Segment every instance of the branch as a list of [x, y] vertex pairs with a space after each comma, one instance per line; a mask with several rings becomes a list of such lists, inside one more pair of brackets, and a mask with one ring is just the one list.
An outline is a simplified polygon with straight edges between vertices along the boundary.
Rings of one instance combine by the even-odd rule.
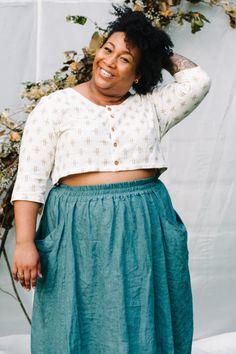
[[[1, 207], [0, 212], [0, 219], [1, 223], [0, 228], [0, 238], [4, 239], [4, 235], [2, 238], [1, 235], [2, 228], [6, 229], [4, 230], [8, 229], [7, 233], [11, 227], [12, 229], [12, 224], [14, 217], [14, 213], [13, 206], [10, 201], [11, 199], [12, 192], [14, 185], [15, 181], [16, 171], [15, 171], [13, 176], [12, 177], [12, 181], [6, 192], [6, 194], [0, 206]], [[5, 189], [0, 189], [0, 193], [3, 193], [1, 192]], [[1, 255], [1, 251], [0, 252], [0, 257]], [[5, 230], [4, 234], [5, 236], [5, 232], [6, 232]]]
[[10, 296], [17, 301], [17, 299], [14, 295], [9, 292], [4, 290], [5, 289], [0, 288], [0, 291]]

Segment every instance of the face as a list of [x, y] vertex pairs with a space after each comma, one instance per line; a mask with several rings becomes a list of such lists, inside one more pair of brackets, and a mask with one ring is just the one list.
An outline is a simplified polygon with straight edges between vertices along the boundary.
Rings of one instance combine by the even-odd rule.
[[129, 91], [135, 80], [140, 78], [136, 71], [140, 58], [140, 50], [136, 47], [129, 46], [125, 41], [125, 33], [121, 32], [115, 32], [108, 38], [106, 42], [97, 52], [93, 64], [93, 69], [92, 82], [96, 89], [105, 94], [123, 97]]

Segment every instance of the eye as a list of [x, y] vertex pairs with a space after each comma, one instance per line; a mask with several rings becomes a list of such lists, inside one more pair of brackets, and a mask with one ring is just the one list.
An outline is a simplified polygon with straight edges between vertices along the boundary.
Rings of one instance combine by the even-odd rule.
[[104, 49], [107, 53], [111, 53], [113, 51], [108, 47], [104, 47]]
[[129, 59], [128, 59], [125, 57], [121, 57], [121, 60], [126, 63], [129, 63]]

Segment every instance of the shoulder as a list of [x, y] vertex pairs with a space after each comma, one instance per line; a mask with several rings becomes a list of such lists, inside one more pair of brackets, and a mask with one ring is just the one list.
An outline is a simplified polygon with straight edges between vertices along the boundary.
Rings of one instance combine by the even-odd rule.
[[66, 88], [64, 89], [59, 89], [49, 94], [42, 97], [40, 101], [40, 103], [44, 103], [53, 104], [62, 102], [66, 100], [71, 96], [73, 92], [71, 88]]
[[72, 100], [76, 99], [75, 98], [73, 94], [73, 89], [67, 88], [63, 89], [60, 89], [42, 97], [41, 98], [37, 103], [33, 110], [32, 110], [31, 114], [35, 115], [36, 114], [47, 113], [54, 116], [54, 112], [57, 116], [59, 112], [64, 110], [71, 105]]
[[149, 103], [151, 98], [151, 93], [142, 94], [134, 93], [136, 94], [132, 94], [132, 96], [130, 98], [131, 105], [136, 106], [138, 104], [140, 104], [145, 105]]

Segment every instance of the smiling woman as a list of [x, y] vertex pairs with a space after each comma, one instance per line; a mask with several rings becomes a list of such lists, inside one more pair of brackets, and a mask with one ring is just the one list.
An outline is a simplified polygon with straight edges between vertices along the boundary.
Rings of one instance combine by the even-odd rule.
[[[27, 119], [21, 146], [18, 173], [11, 200], [14, 204], [17, 243], [13, 263], [13, 276], [27, 289], [36, 286], [32, 317], [31, 354], [115, 354], [158, 354], [190, 354], [193, 332], [192, 293], [188, 264], [187, 231], [181, 219], [173, 207], [167, 190], [158, 177], [167, 167], [161, 148], [161, 139], [169, 129], [186, 117], [201, 101], [209, 90], [210, 82], [208, 75], [198, 66], [189, 60], [171, 52], [172, 42], [166, 33], [153, 27], [142, 12], [133, 12], [127, 8], [122, 8], [116, 21], [110, 24], [108, 38], [95, 55], [91, 80], [75, 87], [57, 91], [42, 99]], [[162, 78], [162, 69], [168, 70], [173, 76], [173, 83], [157, 88]], [[39, 206], [45, 203], [38, 230], [35, 232], [36, 218]], [[44, 201], [46, 183], [50, 176], [54, 185]]]
[[82, 94], [95, 103], [102, 105], [107, 105], [118, 104], [124, 101], [129, 95], [129, 91], [134, 82], [137, 83], [141, 75], [137, 71], [140, 59], [140, 49], [135, 46], [127, 46], [126, 35], [124, 32], [114, 32], [108, 39], [96, 55], [93, 64], [93, 73], [92, 78], [89, 82], [77, 86], [76, 89]]

